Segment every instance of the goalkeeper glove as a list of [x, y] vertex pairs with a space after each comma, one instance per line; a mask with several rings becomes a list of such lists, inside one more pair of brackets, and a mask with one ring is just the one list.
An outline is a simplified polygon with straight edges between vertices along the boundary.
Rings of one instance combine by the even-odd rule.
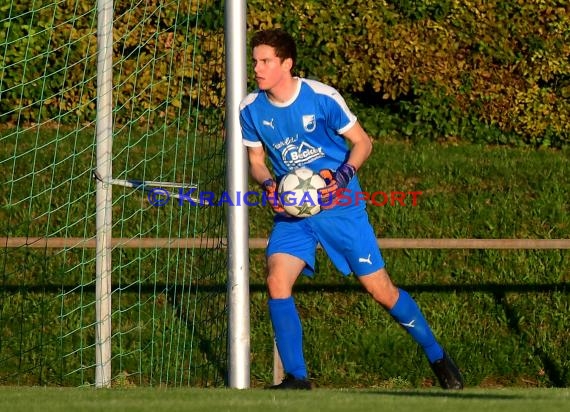
[[272, 178], [268, 178], [262, 183], [262, 187], [265, 193], [265, 197], [275, 213], [282, 215], [286, 215], [285, 210], [279, 200], [277, 189], [277, 184]]
[[350, 181], [356, 175], [356, 168], [352, 165], [348, 163], [344, 163], [334, 173], [329, 169], [324, 169], [319, 172], [319, 175], [324, 179], [327, 186], [318, 191], [321, 207], [323, 209], [329, 209], [335, 206], [337, 202], [337, 196], [339, 189], [343, 189], [347, 187]]

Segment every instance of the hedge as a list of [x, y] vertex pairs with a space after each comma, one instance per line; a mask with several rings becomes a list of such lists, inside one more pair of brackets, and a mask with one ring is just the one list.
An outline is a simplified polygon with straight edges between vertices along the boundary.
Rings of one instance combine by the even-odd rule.
[[[248, 5], [248, 31], [280, 26], [292, 32], [299, 44], [299, 74], [329, 83], [340, 90], [350, 100], [362, 104], [361, 117], [371, 127], [370, 134], [379, 135], [392, 131], [407, 138], [454, 139], [552, 146], [568, 144], [570, 136], [570, 4], [565, 1], [436, 0], [399, 1], [346, 0], [320, 1], [276, 0], [272, 2], [249, 0]], [[188, 1], [167, 3], [151, 0], [135, 9], [120, 1], [115, 4], [115, 52], [116, 121], [120, 123], [184, 116], [203, 107], [223, 108], [224, 101], [223, 2], [210, 0], [198, 4]], [[96, 63], [96, 9], [91, 5], [77, 5], [69, 0], [58, 3], [28, 0], [1, 7], [4, 30], [0, 34], [0, 46], [4, 51], [0, 82], [0, 119], [3, 123], [36, 122], [54, 118], [63, 123], [91, 122], [95, 119]], [[375, 116], [394, 121], [371, 121]]]

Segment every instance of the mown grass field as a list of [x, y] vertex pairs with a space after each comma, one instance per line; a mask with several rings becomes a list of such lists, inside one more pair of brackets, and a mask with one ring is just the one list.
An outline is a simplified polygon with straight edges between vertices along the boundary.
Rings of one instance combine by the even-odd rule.
[[[570, 384], [570, 353], [566, 342], [570, 339], [566, 325], [569, 309], [570, 255], [567, 250], [485, 250], [450, 249], [444, 250], [384, 249], [383, 254], [394, 281], [414, 296], [432, 324], [437, 335], [462, 366], [468, 385], [566, 386]], [[369, 191], [423, 191], [416, 206], [368, 206], [371, 221], [382, 244], [382, 238], [570, 239], [570, 152], [566, 149], [560, 151], [450, 143], [387, 141], [375, 141], [373, 154], [360, 173], [363, 189]], [[296, 297], [304, 321], [307, 358], [315, 380], [325, 385], [341, 386], [348, 381], [364, 387], [374, 382], [389, 385], [398, 380], [405, 387], [429, 386], [433, 383], [430, 370], [422, 354], [390, 318], [364, 295], [354, 277], [342, 278], [321, 251], [317, 261], [319, 271], [313, 279], [303, 278], [298, 282]], [[272, 350], [265, 304], [263, 251], [252, 251], [253, 318], [264, 320], [253, 324], [254, 359], [265, 365], [270, 364]], [[251, 211], [252, 235], [264, 237], [269, 231], [270, 211], [254, 207]], [[262, 370], [258, 378], [263, 382], [270, 380], [270, 371]]]
[[[392, 278], [415, 297], [442, 343], [462, 368], [468, 388], [527, 387], [570, 387], [570, 364], [568, 318], [570, 311], [570, 255], [567, 250], [441, 250], [383, 249]], [[477, 238], [570, 239], [570, 149], [546, 150], [468, 144], [377, 140], [371, 157], [359, 174], [365, 191], [422, 191], [416, 206], [369, 206], [370, 218], [379, 238]], [[115, 307], [114, 374], [127, 376], [128, 386], [144, 386], [161, 376], [190, 379], [177, 362], [188, 359], [189, 347], [198, 347], [205, 370], [213, 370], [216, 375], [209, 385], [222, 385], [225, 365], [224, 352], [225, 252], [221, 250], [122, 250], [114, 251], [113, 300]], [[93, 383], [92, 369], [82, 369], [78, 354], [62, 359], [61, 353], [78, 353], [89, 362], [93, 357], [92, 344], [94, 251], [73, 249], [60, 253], [50, 250], [21, 248], [4, 250], [2, 289], [2, 357], [0, 361], [0, 383], [75, 385]], [[381, 391], [433, 390], [434, 377], [421, 351], [388, 315], [363, 294], [354, 277], [342, 278], [323, 253], [318, 252], [318, 272], [314, 279], [302, 278], [294, 291], [305, 329], [306, 355], [311, 377], [318, 388], [377, 388]], [[88, 131], [57, 136], [49, 131], [3, 139], [1, 171], [8, 184], [0, 186], [2, 235], [14, 236], [94, 236], [93, 134]], [[175, 136], [133, 135], [115, 137], [114, 177], [143, 177], [154, 180], [174, 180], [192, 169], [205, 190], [223, 190], [221, 142], [212, 140], [192, 153], [192, 144], [177, 142]], [[142, 193], [118, 187], [113, 190], [114, 236], [169, 237], [224, 236], [224, 208], [200, 209], [173, 204], [162, 208], [152, 207]], [[251, 330], [251, 387], [259, 389], [272, 381], [273, 346], [267, 314], [263, 250], [250, 250]], [[251, 207], [249, 223], [250, 237], [267, 237], [272, 222], [269, 208]], [[179, 302], [185, 286], [199, 284], [203, 300]], [[191, 327], [199, 344], [180, 338]], [[198, 307], [199, 323], [190, 323], [193, 306]]]
[[18, 412], [117, 411], [124, 412], [165, 411], [243, 412], [292, 411], [342, 411], [367, 412], [371, 411], [428, 412], [472, 412], [489, 411], [512, 412], [539, 411], [558, 412], [566, 411], [570, 397], [570, 390], [566, 389], [473, 389], [460, 392], [446, 392], [439, 390], [396, 390], [376, 389], [362, 390], [320, 389], [309, 392], [283, 391], [208, 389], [171, 389], [145, 388], [110, 390], [55, 388], [24, 388], [0, 387], [0, 409], [13, 412]]

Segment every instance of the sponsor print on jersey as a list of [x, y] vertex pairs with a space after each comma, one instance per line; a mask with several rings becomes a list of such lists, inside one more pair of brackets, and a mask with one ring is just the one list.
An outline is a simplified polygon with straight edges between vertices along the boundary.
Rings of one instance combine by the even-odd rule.
[[282, 147], [292, 145], [299, 139], [298, 133], [297, 135], [290, 137], [288, 137], [277, 143], [273, 144], [273, 146], [276, 150], [280, 150]]
[[312, 162], [320, 158], [324, 157], [324, 155], [322, 147], [316, 148], [305, 142], [303, 142], [299, 146], [292, 144], [285, 147], [281, 154], [285, 165], [290, 169], [297, 168]]

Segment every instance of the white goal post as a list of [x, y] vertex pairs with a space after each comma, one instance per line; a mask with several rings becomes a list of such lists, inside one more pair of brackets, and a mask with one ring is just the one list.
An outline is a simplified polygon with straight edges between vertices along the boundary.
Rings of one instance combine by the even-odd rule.
[[111, 297], [111, 282], [112, 262], [111, 258], [112, 242], [112, 189], [110, 184], [105, 184], [104, 180], [112, 177], [113, 97], [113, 0], [98, 0], [97, 39], [97, 93], [96, 140], [97, 168], [96, 173], [101, 177], [96, 186], [96, 324], [95, 351], [96, 356], [95, 377], [95, 387], [100, 388], [107, 388], [111, 386], [112, 373], [111, 368], [111, 336], [112, 332], [111, 317], [112, 312]]
[[[112, 378], [111, 363], [111, 336], [112, 332], [111, 317], [112, 312], [111, 299], [112, 203], [112, 184], [146, 190], [150, 187], [184, 187], [176, 183], [120, 180], [112, 178], [113, 97], [113, 0], [98, 0], [97, 43], [97, 115], [96, 124], [97, 144], [96, 195], [96, 349], [95, 386], [99, 388], [110, 387]], [[230, 207], [227, 211], [228, 237], [227, 244], [228, 256], [228, 386], [235, 388], [250, 388], [250, 344], [248, 224], [247, 205]], [[246, 93], [247, 81], [246, 58], [246, 0], [233, 0], [225, 3], [226, 90], [227, 192], [235, 199], [236, 194], [248, 191], [246, 150], [241, 143], [241, 132], [239, 124], [239, 103]]]
[[[227, 207], [228, 254], [228, 387], [242, 389], [250, 387], [250, 346], [249, 267], [248, 236], [249, 228], [247, 205]], [[226, 72], [226, 95], [227, 189], [235, 204], [239, 194], [248, 190], [248, 171], [246, 151], [242, 143], [241, 130], [239, 119], [239, 104], [246, 94], [247, 87], [246, 14], [246, 0], [226, 1], [224, 33], [226, 56], [225, 62]]]

